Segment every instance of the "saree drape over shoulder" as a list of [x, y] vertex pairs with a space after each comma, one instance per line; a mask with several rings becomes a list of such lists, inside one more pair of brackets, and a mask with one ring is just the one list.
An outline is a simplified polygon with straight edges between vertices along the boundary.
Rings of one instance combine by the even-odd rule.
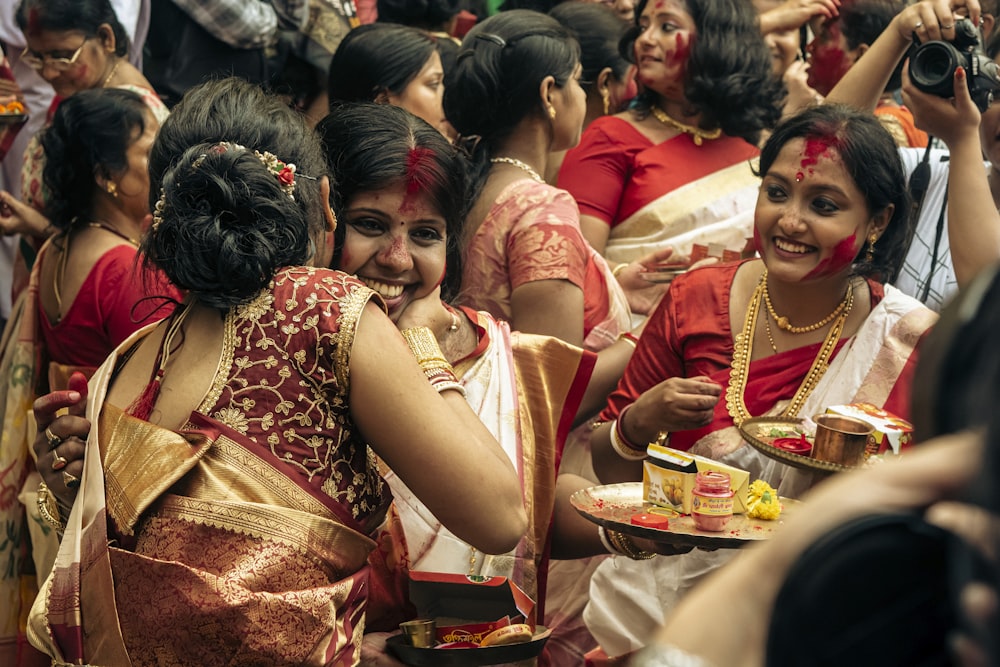
[[[696, 270], [676, 279], [647, 327], [618, 389], [612, 396], [601, 419], [611, 419], [649, 387], [671, 376], [689, 377], [705, 375], [727, 388], [733, 347], [729, 315], [729, 294], [739, 263]], [[907, 419], [917, 344], [936, 320], [936, 314], [891, 286], [868, 281], [872, 297], [872, 311], [854, 336], [842, 340], [829, 367], [798, 413], [801, 417], [822, 412], [827, 406], [866, 401]], [[705, 552], [697, 549], [688, 554], [639, 562], [615, 557], [600, 565], [591, 582], [591, 600], [584, 613], [586, 623], [609, 655], [621, 655], [642, 647], [679, 599], [699, 578], [733, 557], [730, 551]], [[671, 433], [671, 445], [749, 470], [752, 478], [764, 478], [784, 496], [796, 497], [814, 483], [813, 475], [768, 459], [743, 442], [722, 399], [716, 409], [713, 423], [702, 429]], [[780, 414], [791, 399], [816, 356], [818, 343], [751, 362], [744, 398], [751, 416]]]
[[455, 364], [456, 373], [467, 393], [467, 401], [502, 447], [519, 474], [529, 518], [527, 534], [511, 552], [493, 556], [473, 549], [469, 544], [452, 535], [394, 473], [384, 475], [393, 492], [394, 506], [405, 534], [405, 545], [398, 538], [395, 548], [405, 550], [403, 567], [411, 570], [508, 577], [541, 606], [548, 538], [554, 505], [556, 475], [563, 446], [593, 368], [595, 356], [552, 337], [510, 332], [509, 326], [485, 313], [464, 309], [479, 330], [480, 344], [469, 357]]
[[752, 233], [752, 221], [759, 183], [749, 164], [758, 154], [758, 149], [740, 138], [724, 136], [698, 146], [684, 133], [655, 145], [626, 120], [611, 115], [596, 120], [588, 126], [578, 146], [568, 152], [560, 170], [558, 184], [577, 199], [581, 213], [604, 221], [611, 227], [604, 254], [611, 264], [634, 261], [649, 253], [671, 245], [686, 255], [694, 243], [704, 244], [717, 243], [738, 252]]
[[118, 358], [149, 331], [139, 332], [102, 366], [91, 381], [88, 417], [92, 424], [82, 483], [55, 565], [33, 607], [28, 637], [59, 664], [128, 665], [356, 665], [369, 590], [367, 557], [375, 543], [369, 536], [384, 517], [387, 501], [372, 453], [353, 436], [347, 405], [349, 355], [358, 318], [373, 293], [353, 279], [329, 270], [297, 268], [284, 270], [258, 298], [226, 315], [226, 342], [212, 389], [181, 431], [174, 432], [132, 417], [104, 401]]

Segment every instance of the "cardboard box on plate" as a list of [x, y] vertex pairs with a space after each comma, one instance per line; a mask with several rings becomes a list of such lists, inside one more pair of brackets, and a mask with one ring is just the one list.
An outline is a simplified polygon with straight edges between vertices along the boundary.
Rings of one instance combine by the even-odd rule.
[[705, 470], [729, 473], [730, 477], [730, 484], [734, 494], [733, 513], [745, 513], [748, 493], [749, 479], [749, 472], [710, 459], [651, 443], [646, 450], [650, 458], [644, 461], [643, 482], [643, 500], [659, 505], [672, 508], [685, 514], [690, 514], [693, 490], [697, 473]]
[[535, 602], [513, 582], [503, 577], [479, 577], [448, 573], [410, 571], [410, 598], [416, 607], [420, 618], [431, 618], [437, 620], [438, 640], [444, 642], [463, 640], [478, 642], [492, 630], [507, 624], [524, 622], [535, 628]]
[[869, 438], [865, 452], [866, 458], [874, 454], [880, 454], [890, 451], [894, 454], [899, 454], [901, 450], [909, 447], [912, 439], [913, 425], [891, 413], [869, 403], [856, 403], [843, 405], [827, 407], [827, 412], [856, 418], [868, 422], [875, 430]]

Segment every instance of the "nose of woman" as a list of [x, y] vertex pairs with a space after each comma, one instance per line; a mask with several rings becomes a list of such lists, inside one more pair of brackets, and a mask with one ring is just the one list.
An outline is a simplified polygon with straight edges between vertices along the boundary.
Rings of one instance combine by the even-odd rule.
[[407, 236], [404, 234], [394, 234], [390, 236], [389, 241], [378, 253], [375, 258], [379, 264], [398, 272], [408, 270], [413, 267], [413, 261], [407, 243]]

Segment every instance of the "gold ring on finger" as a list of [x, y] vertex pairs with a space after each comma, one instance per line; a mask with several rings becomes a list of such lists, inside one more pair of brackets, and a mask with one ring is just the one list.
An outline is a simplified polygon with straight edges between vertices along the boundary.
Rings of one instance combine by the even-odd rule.
[[63, 441], [63, 439], [56, 435], [51, 431], [50, 427], [46, 427], [44, 431], [45, 436], [51, 450], [59, 446]]
[[79, 486], [80, 482], [79, 478], [64, 470], [62, 474], [63, 481], [66, 487], [71, 489], [75, 488]]
[[914, 31], [919, 30], [924, 26], [922, 25], [924, 25], [922, 21], [918, 21], [915, 25], [914, 23], [913, 29]]
[[68, 462], [66, 458], [53, 451], [54, 457], [51, 466], [52, 470], [58, 471], [62, 469], [66, 466]]

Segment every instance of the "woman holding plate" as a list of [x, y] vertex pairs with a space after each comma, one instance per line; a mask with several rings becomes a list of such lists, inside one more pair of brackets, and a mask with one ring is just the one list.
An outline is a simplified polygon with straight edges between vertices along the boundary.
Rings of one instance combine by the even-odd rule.
[[[803, 112], [780, 124], [762, 150], [759, 171], [762, 180], [755, 213], [754, 238], [761, 259], [697, 269], [677, 278], [651, 319], [619, 385], [591, 435], [594, 466], [606, 483], [640, 479], [646, 444], [657, 441], [748, 470], [752, 477], [764, 477], [784, 495], [795, 495], [812, 482], [811, 473], [794, 472], [746, 447], [736, 427], [752, 416], [808, 417], [831, 405], [865, 401], [907, 418], [914, 347], [937, 316], [917, 302], [884, 282], [895, 277], [911, 230], [905, 176], [892, 138], [873, 117], [841, 106], [820, 106]], [[682, 561], [665, 561], [660, 567], [677, 567], [678, 579], [656, 576], [661, 588], [647, 610], [655, 622], [699, 574], [725, 557], [696, 551]], [[605, 621], [616, 627], [615, 614], [604, 620], [601, 608], [613, 582], [602, 580], [600, 570], [594, 580], [587, 621], [593, 628]], [[620, 626], [626, 641], [611, 639], [610, 654], [637, 649], [646, 626], [631, 619], [630, 627]], [[648, 570], [632, 580], [618, 572], [616, 581], [650, 581]]]

